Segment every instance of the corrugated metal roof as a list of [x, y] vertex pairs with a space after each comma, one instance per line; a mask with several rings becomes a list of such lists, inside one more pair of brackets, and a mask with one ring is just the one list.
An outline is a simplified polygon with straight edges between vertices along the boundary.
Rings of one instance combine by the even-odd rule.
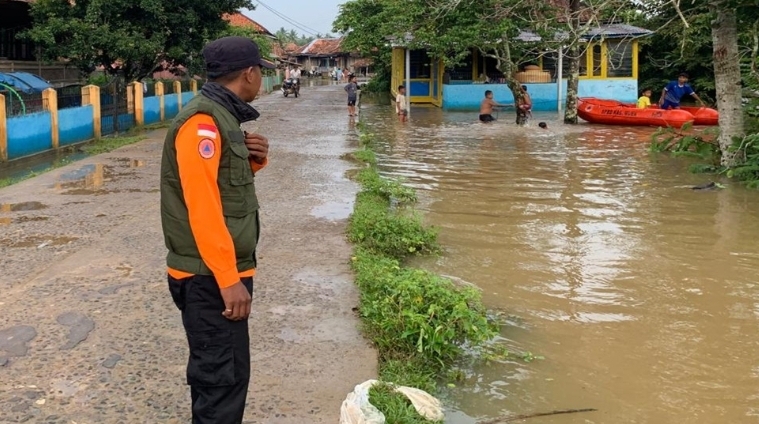
[[[653, 31], [625, 24], [606, 24], [596, 27], [590, 28], [587, 33], [582, 36], [582, 39], [588, 40], [598, 38], [626, 38], [647, 36], [653, 34]], [[516, 39], [525, 42], [537, 42], [541, 41], [541, 37], [537, 34], [529, 30], [521, 30]], [[556, 41], [569, 38], [566, 32], [558, 32], [555, 36]]]
[[330, 55], [344, 52], [341, 51], [342, 38], [334, 38], [332, 39], [315, 39], [301, 50], [299, 54], [304, 55], [318, 56], [321, 55]]
[[599, 37], [614, 38], [637, 37], [645, 36], [653, 34], [653, 31], [638, 27], [626, 24], [606, 24], [594, 28], [590, 28], [587, 34], [582, 38], [594, 38]]
[[[647, 36], [653, 34], [653, 31], [625, 24], [604, 24], [597, 27], [590, 28], [588, 32], [581, 38], [587, 40], [598, 38], [631, 38]], [[538, 42], [542, 40], [541, 36], [530, 30], [520, 30], [520, 32], [514, 39], [524, 42]], [[386, 37], [394, 47], [402, 47], [405, 45], [401, 41], [393, 37]], [[568, 38], [567, 32], [557, 32], [555, 36], [555, 40], [561, 40]], [[407, 36], [407, 40], [413, 40], [413, 36]]]

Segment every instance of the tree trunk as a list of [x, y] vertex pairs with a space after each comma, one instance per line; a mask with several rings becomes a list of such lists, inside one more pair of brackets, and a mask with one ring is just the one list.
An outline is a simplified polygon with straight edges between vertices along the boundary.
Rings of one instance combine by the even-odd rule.
[[517, 66], [512, 60], [509, 42], [505, 41], [502, 45], [502, 50], [503, 54], [497, 60], [499, 70], [503, 73], [506, 83], [513, 95], [516, 117], [516, 125], [525, 125], [527, 122], [527, 113], [518, 106], [524, 98], [524, 94], [521, 88], [521, 84], [515, 77]]
[[[580, 47], [577, 40], [571, 40], [572, 44], [569, 50], [569, 71], [567, 87], [567, 93], [564, 118], [564, 123], [569, 124], [578, 124], [578, 118], [577, 114], [579, 81]], [[580, 26], [580, 0], [570, 0], [569, 4], [570, 20], [570, 33], [575, 37], [579, 37], [578, 33]], [[563, 82], [557, 81], [558, 85]]]
[[[514, 99], [514, 103], [516, 115], [516, 125], [525, 125], [527, 122], [527, 112], [519, 107], [520, 104], [524, 98], [524, 94], [521, 87], [522, 84], [514, 78], [513, 74], [512, 72], [511, 76], [506, 76], [506, 82], [513, 95]], [[508, 75], [505, 72], [504, 75]]]
[[743, 123], [740, 62], [738, 47], [737, 20], [735, 9], [731, 9], [725, 2], [717, 0], [710, 2], [710, 8], [715, 17], [712, 23], [713, 52], [716, 94], [719, 113], [719, 122], [720, 134], [718, 139], [722, 155], [721, 164], [725, 166], [732, 166], [736, 164], [736, 152], [731, 152], [729, 149], [733, 144], [735, 138], [745, 136]]
[[567, 82], [567, 90], [565, 111], [564, 118], [564, 123], [569, 124], [578, 124], [578, 119], [577, 113], [578, 103], [579, 73], [579, 68], [580, 58], [579, 60], [580, 47], [575, 43], [569, 50], [569, 70]]

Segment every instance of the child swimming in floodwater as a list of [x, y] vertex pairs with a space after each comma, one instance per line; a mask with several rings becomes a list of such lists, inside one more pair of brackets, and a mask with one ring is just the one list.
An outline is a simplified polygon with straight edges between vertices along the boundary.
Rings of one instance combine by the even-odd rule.
[[543, 129], [547, 129], [548, 127], [546, 123], [544, 122], [540, 122], [538, 125], [539, 127]]
[[506, 106], [498, 103], [493, 100], [493, 92], [490, 90], [485, 90], [485, 98], [482, 100], [481, 105], [479, 119], [482, 122], [486, 123], [494, 121], [496, 119], [492, 116], [493, 108], [496, 107]]

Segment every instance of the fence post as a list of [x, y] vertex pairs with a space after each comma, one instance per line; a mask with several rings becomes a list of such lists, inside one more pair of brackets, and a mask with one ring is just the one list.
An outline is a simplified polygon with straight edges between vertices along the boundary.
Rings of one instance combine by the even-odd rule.
[[3, 94], [0, 94], [0, 162], [8, 161], [8, 152], [7, 148], [8, 142], [7, 119], [5, 97]]
[[132, 114], [134, 114], [134, 82], [127, 84], [127, 113]]
[[134, 82], [133, 87], [134, 106], [135, 124], [138, 126], [144, 126], [144, 87], [143, 83], [139, 82]]
[[181, 82], [177, 80], [173, 82], [174, 92], [177, 96], [178, 104], [178, 110], [182, 111], [182, 91]]
[[82, 88], [82, 105], [92, 105], [93, 113], [93, 135], [96, 140], [100, 139], [102, 135], [101, 108], [100, 95], [100, 87], [95, 85], [88, 85], [83, 87]]
[[57, 99], [57, 93], [55, 89], [51, 88], [47, 88], [42, 92], [43, 106], [46, 110], [50, 112], [51, 118], [51, 144], [53, 149], [58, 149], [59, 145], [59, 129]]
[[165, 119], [164, 98], [164, 86], [163, 82], [157, 82], [155, 85], [155, 94], [159, 99], [159, 107], [160, 115], [159, 119], [162, 123]]
[[190, 86], [192, 91], [194, 95], [197, 95], [198, 91], [197, 79], [192, 79], [190, 82]]

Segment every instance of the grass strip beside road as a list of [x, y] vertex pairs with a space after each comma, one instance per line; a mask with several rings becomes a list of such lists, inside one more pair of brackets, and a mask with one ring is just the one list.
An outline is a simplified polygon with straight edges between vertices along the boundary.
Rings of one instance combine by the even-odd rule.
[[[415, 387], [434, 394], [437, 390], [437, 380], [451, 371], [455, 361], [464, 355], [464, 346], [472, 351], [482, 347], [497, 334], [498, 328], [488, 317], [477, 288], [459, 286], [448, 280], [425, 270], [409, 267], [403, 263], [412, 255], [434, 254], [439, 251], [436, 231], [425, 225], [419, 213], [412, 208], [417, 199], [415, 191], [398, 181], [385, 178], [379, 174], [373, 147], [377, 138], [361, 124], [360, 149], [349, 156], [364, 166], [355, 176], [361, 187], [348, 228], [348, 238], [355, 246], [351, 263], [360, 292], [360, 314], [365, 335], [372, 340], [379, 353], [379, 377], [382, 382]], [[371, 402], [385, 414], [388, 423], [418, 424], [430, 422], [419, 415], [405, 396], [384, 385], [373, 388], [370, 393]]]

